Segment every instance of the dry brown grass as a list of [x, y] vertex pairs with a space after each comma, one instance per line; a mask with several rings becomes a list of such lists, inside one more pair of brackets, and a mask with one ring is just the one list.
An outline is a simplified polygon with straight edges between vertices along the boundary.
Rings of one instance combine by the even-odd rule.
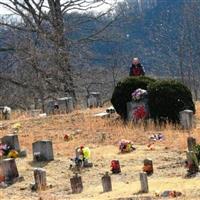
[[[123, 122], [115, 117], [107, 119], [95, 118], [93, 114], [105, 109], [103, 108], [97, 109], [77, 110], [70, 114], [66, 115], [57, 115], [44, 118], [32, 118], [29, 114], [18, 111], [12, 116], [12, 120], [8, 121], [0, 121], [5, 128], [0, 131], [0, 137], [13, 132], [13, 125], [18, 122], [22, 125], [18, 133], [21, 147], [27, 149], [29, 153], [28, 158], [21, 160], [17, 160], [20, 172], [25, 178], [25, 183], [18, 183], [0, 193], [0, 199], [22, 199], [21, 196], [25, 199], [38, 199], [39, 196], [46, 200], [77, 199], [115, 199], [118, 197], [129, 197], [139, 190], [138, 174], [141, 170], [143, 159], [148, 156], [154, 159], [155, 167], [166, 166], [164, 170], [157, 169], [155, 173], [155, 177], [150, 178], [151, 192], [152, 196], [156, 190], [161, 190], [172, 188], [180, 190], [186, 195], [185, 200], [189, 195], [191, 199], [196, 199], [195, 195], [191, 196], [191, 191], [199, 193], [194, 187], [197, 183], [199, 179], [186, 180], [182, 178], [186, 170], [181, 165], [174, 169], [170, 169], [169, 165], [176, 165], [175, 163], [185, 158], [184, 152], [186, 148], [186, 140], [188, 133], [169, 125], [164, 128], [158, 129], [151, 124], [145, 130], [143, 126], [134, 126], [130, 124], [123, 124]], [[56, 160], [43, 167], [47, 170], [48, 178], [48, 182], [54, 185], [53, 189], [46, 191], [40, 195], [30, 192], [27, 186], [32, 180], [32, 171], [33, 167], [30, 162], [32, 159], [31, 154], [33, 142], [42, 139], [52, 139], [53, 143]], [[84, 188], [84, 193], [79, 195], [70, 195], [69, 183], [66, 183], [69, 178], [72, 174], [68, 169], [69, 162], [67, 158], [73, 156], [75, 147], [81, 144], [89, 146], [92, 150], [92, 159], [98, 166], [82, 174], [88, 188]], [[123, 173], [120, 177], [116, 176], [112, 177], [114, 181], [113, 186], [113, 193], [101, 194], [100, 176], [109, 169], [110, 160], [115, 158], [119, 159], [123, 165]], [[118, 155], [117, 142], [123, 138], [133, 140], [137, 147], [137, 150], [134, 154]], [[154, 145], [155, 149], [153, 152], [147, 149], [149, 134], [161, 132], [165, 135], [165, 140]], [[200, 111], [200, 103], [197, 102], [196, 126], [191, 133], [200, 143], [199, 129]], [[64, 141], [64, 134], [73, 135], [73, 139], [69, 141]], [[22, 191], [19, 190], [26, 184], [26, 189]], [[102, 135], [106, 137], [103, 140]]]

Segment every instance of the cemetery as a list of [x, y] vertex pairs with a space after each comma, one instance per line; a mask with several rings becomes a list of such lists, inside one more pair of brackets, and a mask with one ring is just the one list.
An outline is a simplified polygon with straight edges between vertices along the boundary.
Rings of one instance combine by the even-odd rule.
[[[132, 199], [159, 199], [163, 198], [194, 199], [200, 195], [199, 176], [200, 149], [199, 145], [200, 139], [199, 134], [200, 106], [199, 102], [193, 103], [190, 92], [185, 86], [173, 81], [158, 82], [145, 76], [141, 78], [132, 78], [118, 84], [115, 89], [111, 101], [114, 106], [88, 109], [75, 109], [69, 113], [63, 114], [58, 113], [39, 118], [13, 117], [9, 120], [2, 120], [1, 123], [7, 123], [6, 128], [0, 130], [1, 145], [0, 150], [1, 154], [0, 163], [0, 199], [62, 200], [67, 199], [121, 199], [125, 200]], [[88, 161], [72, 170], [71, 163], [74, 154], [84, 152], [84, 147], [87, 151]], [[108, 113], [110, 117], [96, 117], [97, 113]], [[168, 95], [168, 101], [164, 101], [164, 95]], [[158, 91], [157, 87], [162, 87]], [[173, 86], [168, 89], [169, 85]]]

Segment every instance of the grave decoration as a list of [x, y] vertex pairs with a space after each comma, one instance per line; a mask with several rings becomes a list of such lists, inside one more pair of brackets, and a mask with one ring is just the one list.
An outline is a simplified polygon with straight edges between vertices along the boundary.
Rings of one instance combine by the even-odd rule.
[[119, 149], [121, 153], [127, 153], [135, 150], [136, 149], [133, 145], [133, 142], [129, 140], [122, 139], [121, 141], [120, 139], [119, 145]]
[[18, 135], [14, 134], [10, 134], [8, 135], [7, 135], [2, 138], [1, 137], [0, 148], [0, 157], [1, 159], [10, 158], [16, 158], [20, 156], [21, 155], [20, 152], [21, 152], [19, 143], [18, 139]]
[[121, 170], [119, 160], [112, 160], [111, 163], [111, 170], [113, 174], [117, 174], [121, 172]]
[[149, 114], [148, 103], [148, 95], [147, 91], [140, 88], [137, 88], [132, 94], [132, 101], [127, 103], [127, 111], [128, 119], [129, 121], [138, 122], [139, 120], [143, 120], [148, 118]]

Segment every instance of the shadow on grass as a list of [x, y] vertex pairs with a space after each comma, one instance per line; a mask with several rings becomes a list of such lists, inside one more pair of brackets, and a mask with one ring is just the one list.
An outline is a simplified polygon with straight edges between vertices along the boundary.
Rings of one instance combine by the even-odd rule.
[[49, 164], [51, 161], [29, 161], [29, 163], [28, 161], [29, 165], [35, 168], [42, 168]]

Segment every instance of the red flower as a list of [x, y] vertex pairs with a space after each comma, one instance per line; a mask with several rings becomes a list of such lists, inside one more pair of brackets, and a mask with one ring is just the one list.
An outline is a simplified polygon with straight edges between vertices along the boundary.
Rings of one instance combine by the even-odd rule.
[[133, 118], [137, 120], [142, 119], [143, 119], [147, 116], [147, 112], [145, 111], [145, 107], [144, 106], [141, 106], [137, 107], [137, 108], [133, 113]]

